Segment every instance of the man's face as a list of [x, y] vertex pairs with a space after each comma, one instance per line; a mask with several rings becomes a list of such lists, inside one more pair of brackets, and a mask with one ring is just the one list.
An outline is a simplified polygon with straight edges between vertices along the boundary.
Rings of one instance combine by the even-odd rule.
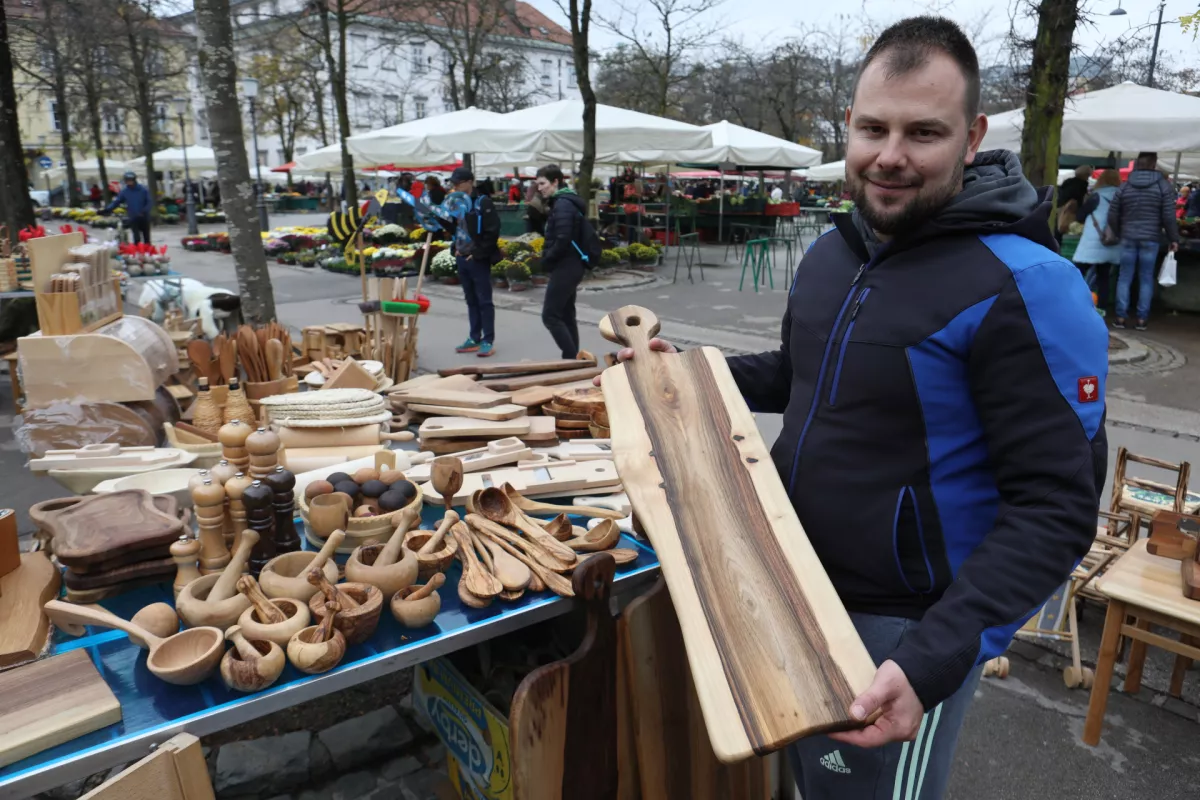
[[545, 198], [549, 198], [556, 190], [556, 184], [543, 177], [536, 177], [536, 188], [540, 195]]
[[133, 187], [136, 183], [136, 178], [125, 178], [125, 184], [130, 187]]
[[848, 189], [865, 221], [884, 238], [915, 227], [933, 216], [961, 190], [963, 167], [972, 162], [987, 128], [986, 116], [980, 114], [968, 123], [964, 110], [966, 80], [954, 61], [944, 53], [933, 53], [926, 64], [910, 72], [890, 78], [886, 51], [862, 74], [853, 103], [846, 113], [847, 129], [846, 181]]

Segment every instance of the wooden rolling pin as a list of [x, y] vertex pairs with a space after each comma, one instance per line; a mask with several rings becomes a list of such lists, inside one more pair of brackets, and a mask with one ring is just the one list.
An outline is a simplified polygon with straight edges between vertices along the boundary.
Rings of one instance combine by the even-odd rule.
[[351, 446], [294, 448], [284, 447], [279, 452], [279, 463], [294, 473], [300, 473], [322, 468], [370, 456], [386, 448], [380, 444]]
[[383, 431], [381, 425], [377, 423], [343, 428], [295, 428], [281, 427], [278, 432], [282, 446], [292, 448], [340, 447], [363, 445], [377, 445], [390, 441], [410, 441], [414, 439], [414, 434], [407, 430], [390, 433]]

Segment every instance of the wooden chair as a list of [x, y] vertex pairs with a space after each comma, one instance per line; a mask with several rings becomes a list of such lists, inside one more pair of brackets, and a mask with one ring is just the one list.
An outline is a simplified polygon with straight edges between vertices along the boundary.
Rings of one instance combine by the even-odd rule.
[[[1130, 544], [1140, 536], [1139, 525], [1148, 525], [1155, 512], [1165, 510], [1188, 514], [1200, 514], [1200, 495], [1187, 492], [1190, 473], [1190, 463], [1185, 461], [1177, 464], [1150, 457], [1133, 454], [1120, 446], [1114, 472], [1110, 510], [1113, 514], [1128, 513], [1137, 513], [1139, 526], [1134, 526]], [[1141, 464], [1175, 474], [1174, 485], [1127, 476], [1127, 466], [1130, 462]]]

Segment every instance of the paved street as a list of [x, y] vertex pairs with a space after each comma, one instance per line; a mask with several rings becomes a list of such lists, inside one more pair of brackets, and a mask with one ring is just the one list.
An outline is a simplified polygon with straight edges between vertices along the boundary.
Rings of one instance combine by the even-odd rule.
[[[1007, 680], [984, 679], [964, 729], [949, 797], [959, 800], [1025, 800], [1031, 798], [1150, 798], [1166, 800], [1200, 797], [1200, 670], [1189, 673], [1183, 702], [1165, 697], [1171, 662], [1163, 654], [1151, 649], [1142, 692], [1136, 698], [1113, 692], [1102, 745], [1089, 749], [1079, 741], [1088, 693], [1065, 690], [1060, 676], [1067, 650], [1018, 644], [1009, 652], [1013, 670]], [[1200, 461], [1200, 421], [1196, 401], [1200, 373], [1187, 362], [1200, 363], [1200, 320], [1189, 317], [1154, 318], [1150, 332], [1124, 335], [1131, 345], [1147, 349], [1145, 359], [1113, 368], [1109, 422], [1110, 469], [1118, 446], [1164, 459]], [[595, 324], [610, 309], [633, 302], [648, 307], [660, 315], [664, 337], [687, 344], [711, 344], [733, 352], [752, 352], [775, 346], [786, 293], [782, 269], [776, 270], [776, 290], [737, 292], [738, 268], [731, 253], [729, 266], [705, 266], [705, 282], [670, 284], [673, 254], [652, 282], [627, 289], [580, 293], [579, 310], [583, 347], [601, 354], [614, 348], [598, 334]], [[280, 319], [295, 328], [315, 322], [360, 321], [358, 280], [317, 269], [271, 265]], [[497, 347], [500, 360], [558, 357], [540, 321], [540, 290], [517, 294], [497, 291]], [[419, 367], [425, 371], [473, 359], [452, 352], [466, 334], [466, 311], [459, 288], [433, 284], [426, 289], [433, 306], [420, 325]], [[184, 253], [178, 246], [181, 229], [162, 230], [161, 240], [173, 245], [173, 268], [204, 283], [236, 289], [232, 258], [224, 255]], [[49, 480], [30, 478], [12, 441], [0, 445], [0, 472], [14, 506], [65, 493]], [[1083, 612], [1084, 661], [1094, 663], [1103, 611], [1092, 606]], [[779, 418], [763, 414], [758, 423], [770, 442], [779, 430]], [[275, 218], [274, 224], [316, 224], [317, 217]], [[7, 387], [0, 387], [0, 412], [12, 414]], [[705, 248], [705, 261], [720, 263], [724, 248]]]

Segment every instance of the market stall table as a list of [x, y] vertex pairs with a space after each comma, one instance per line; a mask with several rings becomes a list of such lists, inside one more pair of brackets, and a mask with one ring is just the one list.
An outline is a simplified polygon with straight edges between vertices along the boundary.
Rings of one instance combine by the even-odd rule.
[[[1124, 690], [1135, 693], [1140, 687], [1142, 662], [1147, 643], [1179, 655], [1172, 679], [1172, 692], [1178, 691], [1188, 659], [1200, 660], [1200, 648], [1167, 638], [1149, 630], [1150, 625], [1158, 625], [1178, 632], [1183, 636], [1200, 637], [1200, 602], [1183, 597], [1179, 561], [1148, 554], [1146, 539], [1142, 539], [1112, 565], [1096, 583], [1096, 589], [1110, 599], [1082, 739], [1087, 744], [1095, 746], [1099, 743], [1115, 663], [1123, 636], [1133, 640]], [[1128, 624], [1126, 617], [1134, 617], [1135, 624]]]
[[[335, 692], [567, 613], [574, 603], [547, 591], [528, 595], [514, 602], [498, 601], [479, 611], [461, 604], [456, 589], [461, 569], [456, 563], [447, 573], [446, 585], [440, 591], [443, 607], [431, 626], [418, 630], [403, 629], [388, 613], [382, 616], [378, 629], [369, 641], [349, 648], [342, 663], [328, 673], [307, 677], [289, 664], [278, 682], [262, 693], [243, 695], [228, 689], [216, 675], [193, 687], [167, 685], [148, 673], [145, 653], [120, 632], [89, 628], [86, 636], [74, 639], [57, 631], [52, 643], [54, 654], [84, 648], [121, 703], [123, 720], [0, 769], [0, 800], [28, 796], [139, 758], [180, 732], [203, 736]], [[628, 593], [650, 585], [658, 573], [658, 560], [649, 546], [624, 534], [618, 546], [638, 550], [638, 560], [616, 570], [613, 593]], [[170, 582], [127, 593], [104, 602], [105, 607], [126, 619], [148, 603], [172, 600]], [[423, 521], [431, 528], [440, 518], [443, 510], [430, 506], [424, 510]]]

